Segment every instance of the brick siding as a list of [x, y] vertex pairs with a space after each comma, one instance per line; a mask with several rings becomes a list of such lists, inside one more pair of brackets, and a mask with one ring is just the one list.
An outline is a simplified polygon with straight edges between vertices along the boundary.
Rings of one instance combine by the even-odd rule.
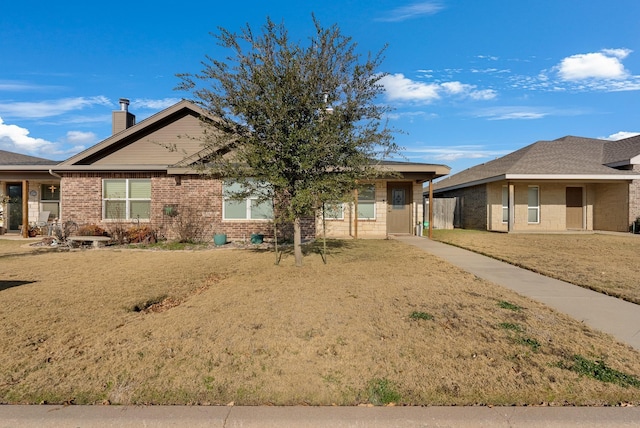
[[[210, 241], [215, 233], [225, 233], [230, 241], [250, 240], [250, 234], [259, 233], [270, 239], [274, 238], [273, 223], [269, 221], [222, 221], [222, 180], [197, 175], [169, 176], [164, 173], [66, 173], [61, 180], [61, 217], [63, 221], [72, 220], [81, 225], [96, 224], [108, 231], [114, 224], [132, 226], [139, 224], [137, 220], [116, 221], [102, 219], [102, 180], [116, 178], [151, 179], [151, 219], [143, 222], [158, 231], [159, 236], [169, 239], [176, 239], [179, 235], [179, 228], [190, 227], [194, 229], [198, 240]], [[312, 217], [302, 221], [302, 239], [312, 239], [315, 235], [315, 222]], [[293, 234], [291, 225], [279, 226], [279, 239], [291, 239]], [[175, 207], [177, 212], [176, 216], [165, 215], [164, 207], [168, 205]]]

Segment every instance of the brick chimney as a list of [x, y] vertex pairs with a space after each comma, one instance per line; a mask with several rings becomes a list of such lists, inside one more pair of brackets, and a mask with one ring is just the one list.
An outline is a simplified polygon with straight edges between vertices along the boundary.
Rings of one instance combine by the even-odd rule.
[[131, 114], [128, 110], [129, 103], [129, 99], [123, 98], [119, 98], [120, 110], [112, 111], [112, 134], [116, 134], [134, 125], [135, 125], [135, 115]]

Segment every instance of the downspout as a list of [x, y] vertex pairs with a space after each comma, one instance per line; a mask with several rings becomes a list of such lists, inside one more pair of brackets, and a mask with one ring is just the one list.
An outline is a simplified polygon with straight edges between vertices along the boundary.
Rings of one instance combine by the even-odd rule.
[[54, 170], [50, 169], [49, 168], [48, 173], [51, 175], [59, 179], [63, 179], [61, 178], [63, 177], [58, 174], [52, 171]]

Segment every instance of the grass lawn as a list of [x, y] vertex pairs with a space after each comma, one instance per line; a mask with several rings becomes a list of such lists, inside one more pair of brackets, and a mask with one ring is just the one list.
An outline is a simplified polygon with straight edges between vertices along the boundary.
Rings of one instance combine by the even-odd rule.
[[304, 268], [294, 268], [292, 256], [286, 256], [278, 267], [271, 252], [244, 250], [159, 251], [109, 248], [97, 250], [38, 251], [20, 246], [20, 241], [0, 241], [0, 403], [223, 404], [323, 405], [394, 404], [403, 405], [543, 404], [614, 405], [622, 403], [640, 404], [640, 355], [636, 351], [553, 310], [462, 271], [418, 249], [390, 240], [332, 242], [328, 265], [313, 251], [305, 259]]
[[545, 275], [640, 304], [640, 235], [578, 234], [511, 234], [457, 229], [455, 230], [436, 230], [433, 234], [434, 239], [474, 251]]

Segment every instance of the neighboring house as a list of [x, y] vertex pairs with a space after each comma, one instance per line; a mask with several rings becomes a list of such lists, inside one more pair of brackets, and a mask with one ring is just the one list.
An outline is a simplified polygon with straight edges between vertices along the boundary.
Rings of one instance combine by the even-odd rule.
[[17, 233], [24, 225], [35, 224], [39, 219], [39, 212], [48, 211], [51, 221], [60, 214], [60, 178], [50, 171], [59, 162], [46, 159], [0, 150], [0, 200], [9, 198], [8, 202], [0, 205], [1, 216], [0, 225], [4, 231]]
[[[113, 136], [64, 161], [43, 170], [53, 179], [59, 176], [61, 220], [74, 220], [79, 225], [96, 224], [108, 230], [113, 226], [146, 224], [157, 230], [162, 237], [173, 238], [178, 236], [177, 227], [196, 226], [200, 239], [211, 239], [214, 233], [226, 233], [231, 240], [249, 239], [251, 234], [256, 233], [273, 236], [272, 214], [270, 206], [251, 198], [244, 201], [232, 200], [224, 197], [225, 188], [233, 189], [235, 185], [198, 172], [195, 166], [203, 149], [200, 139], [203, 131], [200, 117], [206, 113], [190, 101], [182, 101], [136, 124], [135, 118], [128, 110], [128, 100], [121, 99], [121, 110], [113, 112]], [[390, 233], [415, 233], [415, 225], [422, 220], [422, 191], [424, 182], [446, 175], [449, 171], [448, 167], [441, 165], [395, 162], [385, 162], [378, 165], [381, 170], [395, 172], [396, 176], [361, 184], [358, 194], [358, 218], [356, 222], [353, 204], [334, 206], [331, 213], [332, 218], [325, 222], [328, 237], [385, 237]], [[303, 237], [312, 237], [321, 232], [322, 221], [311, 218], [303, 226]]]
[[433, 192], [435, 197], [455, 197], [457, 202], [455, 223], [458, 227], [496, 231], [533, 231], [600, 230], [626, 232], [640, 214], [640, 136], [617, 141], [609, 141], [568, 136], [552, 141], [540, 141], [500, 158], [471, 168], [434, 183]]

